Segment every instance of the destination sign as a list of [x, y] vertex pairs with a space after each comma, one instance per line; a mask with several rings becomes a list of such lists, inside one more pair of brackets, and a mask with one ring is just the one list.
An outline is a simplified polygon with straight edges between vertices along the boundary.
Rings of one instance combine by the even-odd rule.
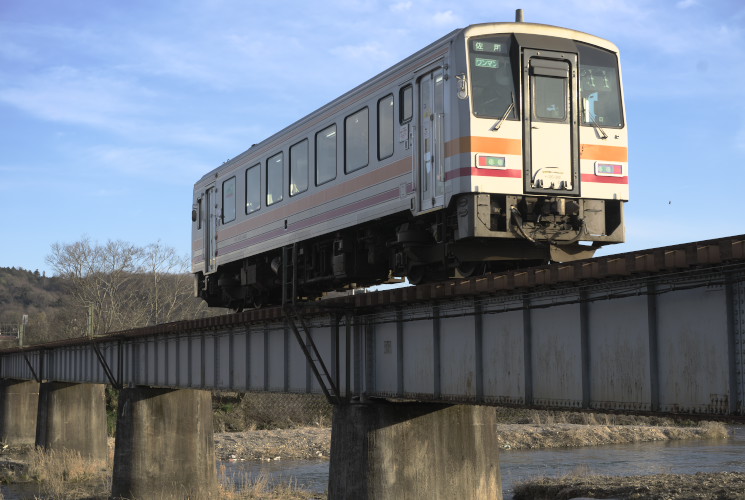
[[501, 43], [497, 43], [481, 40], [476, 40], [472, 42], [473, 50], [478, 52], [499, 53], [504, 53], [505, 45]]

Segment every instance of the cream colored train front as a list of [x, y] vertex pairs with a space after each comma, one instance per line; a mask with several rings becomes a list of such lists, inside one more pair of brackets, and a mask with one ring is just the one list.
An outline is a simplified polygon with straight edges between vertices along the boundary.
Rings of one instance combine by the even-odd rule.
[[628, 200], [628, 148], [618, 51], [614, 44], [594, 36], [563, 28], [518, 22], [482, 24], [456, 30], [205, 175], [195, 184], [192, 233], [195, 292], [211, 305], [241, 308], [317, 295], [333, 289], [374, 284], [405, 276], [415, 283], [555, 260], [564, 261], [590, 257], [600, 245], [624, 241], [624, 202]]

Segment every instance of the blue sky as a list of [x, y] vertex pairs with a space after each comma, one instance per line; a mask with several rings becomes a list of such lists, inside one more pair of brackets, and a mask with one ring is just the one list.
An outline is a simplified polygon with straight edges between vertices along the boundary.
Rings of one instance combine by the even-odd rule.
[[177, 2], [144, 0], [0, 0], [0, 208], [2, 215], [0, 265], [51, 271], [45, 261], [53, 242], [122, 240], [144, 246], [159, 241], [185, 255], [189, 252], [192, 185], [201, 175], [450, 31], [473, 23], [514, 20], [514, 8], [525, 8], [526, 21], [564, 26], [613, 40], [621, 49], [630, 139], [631, 200], [627, 205], [627, 243], [602, 250], [604, 254], [744, 233], [745, 160], [745, 3], [740, 0], [567, 0], [522, 0], [515, 3], [474, 1], [296, 1], [182, 0]]

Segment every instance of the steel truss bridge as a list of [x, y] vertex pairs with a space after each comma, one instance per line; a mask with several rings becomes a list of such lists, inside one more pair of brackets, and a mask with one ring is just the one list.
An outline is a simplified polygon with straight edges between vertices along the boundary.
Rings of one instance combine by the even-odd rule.
[[550, 408], [745, 416], [745, 235], [470, 278], [342, 297], [290, 307], [261, 309], [230, 315], [160, 325], [0, 352], [0, 378], [29, 380], [217, 390], [323, 393], [333, 402], [359, 398], [382, 398], [469, 404], [501, 404]]

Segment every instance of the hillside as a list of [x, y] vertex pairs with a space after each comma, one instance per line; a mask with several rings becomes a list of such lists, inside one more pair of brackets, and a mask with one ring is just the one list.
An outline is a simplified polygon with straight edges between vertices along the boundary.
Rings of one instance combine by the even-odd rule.
[[72, 306], [70, 301], [69, 284], [59, 277], [47, 277], [36, 271], [12, 268], [0, 268], [0, 324], [19, 324], [24, 314], [28, 314], [27, 341], [37, 342], [57, 338], [72, 333], [59, 328], [65, 323], [69, 323]]
[[[155, 281], [152, 274], [139, 272], [126, 274], [126, 287], [120, 285], [116, 294], [111, 290], [92, 290], [105, 299], [91, 309], [85, 302], [80, 290], [81, 282], [66, 278], [45, 276], [39, 272], [13, 268], [0, 268], [0, 325], [20, 325], [23, 315], [28, 315], [24, 344], [28, 345], [60, 339], [84, 336], [88, 331], [89, 310], [95, 310], [96, 319], [116, 311], [116, 318], [106, 324], [107, 329], [95, 328], [96, 333], [101, 333], [191, 318], [224, 313], [222, 309], [208, 310], [202, 301], [193, 297], [190, 274], [158, 274]], [[98, 274], [95, 281], [92, 277], [84, 285], [91, 289], [106, 281]], [[158, 302], [154, 302], [151, 291], [154, 281], [158, 287]], [[0, 340], [0, 347], [14, 346], [18, 342], [14, 340]]]

